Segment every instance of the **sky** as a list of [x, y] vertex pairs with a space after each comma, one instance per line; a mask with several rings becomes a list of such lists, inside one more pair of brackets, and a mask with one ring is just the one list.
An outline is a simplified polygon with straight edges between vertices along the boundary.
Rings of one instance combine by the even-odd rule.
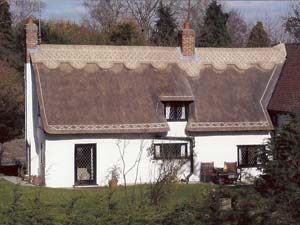
[[[220, 0], [226, 5], [226, 9], [236, 9], [241, 12], [247, 23], [253, 23], [258, 20], [263, 20], [269, 17], [273, 20], [277, 20], [287, 15], [290, 5], [296, 0], [279, 0], [275, 1], [267, 0], [254, 1], [250, 0], [245, 0], [241, 1], [235, 0]], [[85, 9], [83, 6], [83, 0], [45, 0], [46, 4], [46, 7], [43, 11], [42, 17], [44, 18], [67, 19], [76, 21], [80, 20], [81, 16], [85, 14]]]

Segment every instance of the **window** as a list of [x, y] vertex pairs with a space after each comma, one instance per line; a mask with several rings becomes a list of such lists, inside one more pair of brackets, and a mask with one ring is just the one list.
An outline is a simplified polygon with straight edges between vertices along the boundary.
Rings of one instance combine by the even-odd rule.
[[238, 146], [238, 166], [241, 167], [256, 167], [258, 164], [258, 156], [260, 155], [261, 151], [265, 149], [265, 146], [263, 145], [245, 145], [241, 146]]
[[165, 103], [165, 116], [168, 121], [186, 121], [188, 116], [187, 104], [184, 102], [169, 102]]
[[184, 159], [188, 158], [188, 154], [187, 143], [169, 143], [165, 144], [154, 144], [154, 158], [157, 159]]
[[96, 184], [96, 144], [76, 144], [75, 147], [75, 185], [91, 185]]

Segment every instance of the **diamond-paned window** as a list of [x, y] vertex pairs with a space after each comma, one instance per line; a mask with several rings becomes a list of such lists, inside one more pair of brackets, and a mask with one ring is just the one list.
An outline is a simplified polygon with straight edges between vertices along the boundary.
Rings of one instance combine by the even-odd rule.
[[184, 159], [188, 158], [188, 154], [187, 143], [165, 143], [163, 144], [154, 144], [154, 158], [157, 159], [168, 159], [166, 160], [175, 159]]
[[184, 102], [166, 102], [165, 105], [165, 116], [168, 121], [186, 121], [187, 119], [188, 110], [187, 109], [187, 104]]
[[263, 145], [245, 145], [241, 146], [238, 146], [238, 166], [241, 167], [256, 167], [258, 164], [258, 156], [261, 155], [261, 151], [265, 149], [265, 146]]
[[76, 144], [75, 147], [75, 185], [81, 185], [96, 184], [96, 144]]

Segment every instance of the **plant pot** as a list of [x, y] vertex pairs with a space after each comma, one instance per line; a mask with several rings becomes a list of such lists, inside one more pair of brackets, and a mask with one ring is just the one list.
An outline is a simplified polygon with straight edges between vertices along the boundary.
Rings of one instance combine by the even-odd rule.
[[118, 185], [118, 180], [116, 179], [113, 179], [109, 180], [109, 187], [114, 188], [116, 188]]
[[42, 178], [39, 176], [33, 176], [32, 180], [32, 184], [33, 184], [37, 186], [41, 186], [42, 184]]

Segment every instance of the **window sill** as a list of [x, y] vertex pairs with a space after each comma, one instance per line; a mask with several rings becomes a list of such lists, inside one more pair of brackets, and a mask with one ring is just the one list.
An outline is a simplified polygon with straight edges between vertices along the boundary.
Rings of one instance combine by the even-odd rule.
[[93, 184], [89, 185], [87, 184], [83, 184], [81, 185], [73, 185], [74, 188], [91, 188], [100, 187], [99, 184]]

